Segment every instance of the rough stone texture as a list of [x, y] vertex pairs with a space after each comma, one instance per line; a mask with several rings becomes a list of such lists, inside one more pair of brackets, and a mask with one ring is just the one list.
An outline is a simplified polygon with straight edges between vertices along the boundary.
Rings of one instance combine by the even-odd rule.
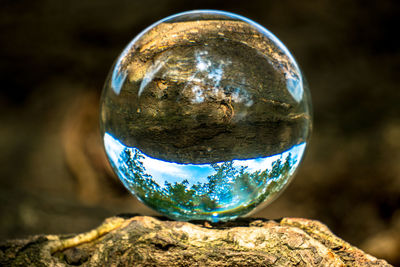
[[5, 241], [0, 246], [0, 266], [67, 266], [71, 265], [94, 266], [244, 266], [390, 266], [388, 263], [365, 253], [332, 234], [328, 228], [318, 221], [296, 218], [285, 218], [279, 221], [256, 219], [251, 219], [225, 223], [213, 224], [206, 222], [199, 222], [193, 223], [174, 221], [168, 221], [144, 216], [108, 218], [101, 226], [89, 232], [77, 235], [64, 236], [50, 235], [36, 236], [25, 239]]
[[[193, 163], [197, 164], [263, 157], [278, 154], [298, 144], [306, 141], [311, 121], [307, 100], [308, 94], [301, 94], [299, 99], [295, 99], [290, 92], [288, 81], [303, 86], [301, 74], [296, 65], [280, 47], [247, 23], [227, 20], [198, 20], [193, 21], [172, 23], [161, 23], [145, 34], [128, 50], [124, 52], [115, 67], [119, 76], [110, 75], [105, 87], [101, 109], [101, 116], [105, 131], [117, 138], [125, 145], [137, 148], [147, 155], [159, 159], [181, 163]], [[200, 70], [197, 66], [200, 61], [207, 65], [206, 70]], [[116, 90], [114, 85], [119, 79], [124, 81]]]

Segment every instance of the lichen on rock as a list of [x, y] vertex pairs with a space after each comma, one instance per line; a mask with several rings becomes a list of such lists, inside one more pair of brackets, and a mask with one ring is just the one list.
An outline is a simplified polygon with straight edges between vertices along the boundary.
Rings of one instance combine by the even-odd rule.
[[367, 254], [337, 237], [324, 225], [317, 221], [295, 218], [285, 218], [277, 221], [261, 219], [244, 219], [232, 222], [211, 224], [206, 222], [185, 222], [164, 220], [159, 218], [142, 216], [109, 217], [101, 226], [84, 234], [66, 236], [48, 235], [36, 236], [21, 240], [11, 240], [3, 242], [0, 246], [0, 266], [67, 266], [71, 265], [88, 266], [221, 266], [391, 266], [386, 262]]

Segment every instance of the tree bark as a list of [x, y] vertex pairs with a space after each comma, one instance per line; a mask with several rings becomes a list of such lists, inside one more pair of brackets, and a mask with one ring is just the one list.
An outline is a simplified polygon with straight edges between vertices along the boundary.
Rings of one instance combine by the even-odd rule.
[[324, 225], [317, 221], [298, 218], [285, 218], [277, 221], [261, 219], [243, 219], [232, 222], [211, 224], [207, 222], [190, 222], [171, 221], [161, 218], [142, 216], [121, 216], [106, 219], [104, 223], [97, 228], [82, 234], [65, 236], [57, 235], [45, 235], [35, 236], [24, 239], [6, 241], [0, 244], [0, 266], [166, 266], [390, 266], [386, 261], [377, 259], [337, 237]]

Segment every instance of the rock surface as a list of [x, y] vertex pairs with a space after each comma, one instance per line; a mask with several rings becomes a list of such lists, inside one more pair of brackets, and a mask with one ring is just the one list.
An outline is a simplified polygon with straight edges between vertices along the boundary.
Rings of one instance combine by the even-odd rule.
[[68, 236], [48, 235], [30, 237], [26, 239], [5, 241], [0, 244], [0, 266], [7, 266], [126, 266], [309, 266], [390, 266], [386, 261], [377, 259], [367, 254], [332, 234], [328, 228], [318, 221], [296, 218], [285, 218], [278, 221], [259, 219], [248, 219], [225, 223], [211, 224], [207, 222], [194, 222], [194, 223], [164, 220], [145, 216], [124, 216], [108, 218], [97, 228], [86, 233]]
[[[150, 157], [181, 163], [192, 163], [197, 164], [263, 157], [279, 154], [306, 140], [311, 126], [310, 110], [307, 87], [296, 64], [278, 43], [248, 23], [232, 20], [200, 20], [192, 18], [194, 21], [162, 23], [143, 35], [126, 50], [122, 53], [106, 83], [101, 103], [101, 115], [104, 131], [119, 139], [125, 145], [137, 148]], [[296, 87], [299, 94], [292, 93]]]

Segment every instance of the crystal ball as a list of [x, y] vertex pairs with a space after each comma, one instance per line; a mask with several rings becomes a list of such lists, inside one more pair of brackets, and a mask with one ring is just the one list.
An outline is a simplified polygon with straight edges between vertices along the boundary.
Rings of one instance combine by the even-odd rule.
[[271, 202], [287, 185], [292, 178], [304, 154], [311, 128], [311, 103], [308, 88], [298, 65], [286, 47], [268, 30], [247, 18], [227, 12], [207, 10], [180, 13], [166, 18], [150, 26], [133, 39], [121, 53], [112, 67], [104, 86], [100, 106], [101, 132], [107, 156], [114, 170], [126, 188], [146, 205], [170, 218], [180, 220], [208, 220], [213, 222], [230, 220], [247, 215]]

